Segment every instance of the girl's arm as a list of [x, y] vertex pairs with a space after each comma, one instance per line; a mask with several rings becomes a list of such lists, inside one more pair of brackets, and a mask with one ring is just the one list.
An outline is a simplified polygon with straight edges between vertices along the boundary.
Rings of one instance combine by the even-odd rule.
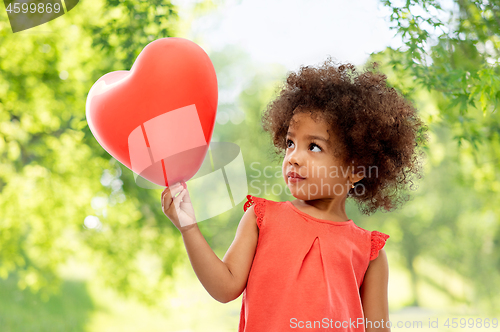
[[[378, 257], [371, 261], [365, 275], [360, 291], [366, 326], [366, 332], [384, 332], [391, 331], [387, 324], [389, 320], [388, 299], [388, 278], [389, 272], [387, 258], [384, 248], [379, 251]], [[375, 328], [375, 326], [380, 326], [379, 328]], [[379, 323], [375, 324], [376, 320]]]
[[245, 288], [255, 252], [258, 238], [258, 229], [253, 206], [246, 210], [239, 224], [235, 237], [222, 262], [215, 254], [203, 236], [198, 227], [188, 189], [185, 183], [178, 182], [173, 185], [165, 188], [162, 194], [162, 209], [165, 214], [180, 231], [191, 263], [198, 278], [210, 295], [219, 302], [226, 303], [237, 298]]
[[230, 271], [233, 277], [233, 286], [232, 291], [229, 296], [228, 302], [238, 298], [246, 287], [248, 278], [256, 250], [259, 233], [259, 229], [257, 225], [257, 218], [254, 211], [254, 205], [251, 205], [245, 212], [241, 220], [236, 233], [235, 238], [230, 246], [223, 259], [223, 261]]
[[204, 238], [197, 225], [181, 232], [190, 261], [197, 276], [200, 281], [213, 298], [222, 303], [226, 303], [238, 298], [245, 288], [255, 252], [258, 238], [258, 228], [256, 222], [256, 218], [253, 205], [245, 211], [237, 229], [235, 238], [225, 255], [222, 261], [218, 258]]

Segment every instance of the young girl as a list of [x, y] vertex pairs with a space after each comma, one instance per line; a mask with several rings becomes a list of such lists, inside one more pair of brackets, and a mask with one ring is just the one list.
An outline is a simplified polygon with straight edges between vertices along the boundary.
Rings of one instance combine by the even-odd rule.
[[426, 129], [414, 107], [392, 88], [386, 86], [386, 76], [375, 71], [357, 72], [352, 64], [334, 66], [329, 58], [320, 68], [302, 67], [299, 73], [290, 73], [280, 94], [268, 107], [263, 117], [263, 129], [269, 132], [280, 157], [284, 157], [282, 169], [285, 184], [296, 199], [292, 201], [279, 202], [249, 195], [234, 240], [222, 261], [214, 253], [199, 230], [185, 183], [178, 183], [162, 192], [163, 211], [181, 232], [194, 271], [206, 290], [218, 301], [226, 303], [243, 295], [238, 332], [293, 331], [303, 328], [312, 331], [390, 331], [388, 308], [388, 260], [383, 246], [390, 235], [360, 228], [345, 213], [346, 198], [355, 200], [363, 213], [370, 214], [381, 208], [389, 212], [409, 197], [401, 194], [416, 173], [421, 178], [418, 147], [426, 143]]

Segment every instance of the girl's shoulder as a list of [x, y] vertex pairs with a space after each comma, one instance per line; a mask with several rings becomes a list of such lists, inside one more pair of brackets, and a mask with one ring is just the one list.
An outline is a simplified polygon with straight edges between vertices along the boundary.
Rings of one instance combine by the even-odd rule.
[[[246, 195], [246, 201], [243, 208], [245, 212], [250, 206], [254, 205], [254, 209], [256, 205], [260, 205], [265, 203], [263, 202], [267, 201], [263, 198], [258, 197], [250, 195]], [[258, 203], [260, 204], [257, 204]]]
[[385, 246], [386, 240], [390, 237], [389, 235], [379, 231], [375, 230], [371, 232], [371, 244], [370, 261], [378, 257], [379, 251]]
[[244, 211], [246, 211], [250, 206], [255, 205], [261, 205], [278, 204], [282, 204], [286, 203], [286, 201], [282, 202], [275, 201], [264, 198], [251, 195], [246, 195], [246, 201], [244, 205]]
[[254, 206], [254, 212], [257, 218], [256, 222], [259, 229], [262, 227], [262, 223], [263, 223], [266, 205], [267, 199], [262, 198], [251, 195], [247, 195], [246, 198], [247, 200], [244, 205], [243, 208], [245, 212], [252, 206]]
[[246, 212], [251, 206], [254, 206], [254, 212], [257, 218], [257, 224], [260, 229], [263, 224], [264, 220], [264, 216], [266, 212], [274, 214], [279, 213], [278, 208], [284, 205], [287, 202], [279, 202], [251, 195], [246, 195], [246, 201], [242, 209]]
[[376, 230], [370, 231], [363, 228], [355, 224], [353, 224], [355, 228], [359, 233], [359, 238], [363, 238], [367, 241], [369, 241], [370, 251], [370, 255], [369, 259], [370, 261], [378, 257], [379, 252], [385, 245], [387, 239], [391, 237], [387, 234]]

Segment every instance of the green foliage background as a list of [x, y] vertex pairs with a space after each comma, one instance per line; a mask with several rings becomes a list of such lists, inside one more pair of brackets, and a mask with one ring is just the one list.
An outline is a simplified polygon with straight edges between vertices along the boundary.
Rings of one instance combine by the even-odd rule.
[[[133, 174], [101, 148], [89, 130], [85, 117], [85, 98], [93, 83], [106, 72], [129, 69], [144, 46], [155, 39], [178, 35], [186, 22], [180, 21], [175, 6], [165, 1], [85, 0], [63, 17], [23, 33], [12, 34], [6, 14], [0, 16], [0, 273], [1, 280], [0, 299], [0, 323], [6, 331], [39, 330], [83, 331], [90, 312], [98, 309], [83, 283], [65, 280], [60, 268], [81, 264], [96, 272], [93, 281], [152, 308], [158, 308], [176, 289], [175, 272], [188, 264], [180, 234], [161, 211], [160, 190], [146, 190], [135, 185]], [[386, 246], [392, 269], [403, 271], [409, 279], [407, 287], [394, 291], [390, 310], [411, 306], [456, 308], [483, 314], [498, 314], [500, 303], [494, 291], [500, 283], [499, 171], [500, 139], [499, 103], [500, 7], [496, 2], [461, 0], [454, 1], [458, 13], [444, 20], [439, 2], [431, 0], [410, 0], [397, 3], [382, 0], [381, 4], [391, 11], [395, 30], [405, 41], [401, 49], [387, 49], [370, 57], [388, 77], [388, 82], [416, 104], [430, 129], [425, 175], [413, 197], [401, 210], [388, 214], [380, 212], [368, 217], [360, 214], [350, 201], [347, 212], [358, 225], [370, 230], [376, 229], [392, 235]], [[267, 166], [280, 168], [280, 162], [273, 157], [269, 138], [260, 130], [260, 114], [275, 95], [287, 72], [282, 66], [256, 64], [242, 51], [233, 46], [218, 52], [209, 52], [217, 72], [221, 94], [241, 84], [241, 93], [230, 102], [220, 101], [218, 112], [232, 113], [236, 108], [245, 112], [246, 120], [238, 124], [216, 124], [213, 141], [232, 141], [241, 147], [248, 173], [250, 194], [260, 196], [263, 183], [284, 189], [281, 177], [258, 175]], [[201, 231], [220, 258], [231, 244], [242, 212], [242, 202], [234, 209], [200, 224]], [[88, 215], [99, 216], [103, 229], [87, 229], [82, 223]], [[78, 310], [64, 300], [63, 293], [72, 294], [82, 300]], [[214, 3], [204, 2], [196, 6], [201, 14], [216, 7]], [[285, 192], [276, 191], [269, 199], [292, 200]], [[60, 318], [71, 317], [71, 323]]]
[[[135, 58], [146, 44], [153, 40], [175, 34], [172, 27], [177, 19], [175, 7], [162, 1], [134, 2], [104, 1], [85, 1], [62, 18], [48, 23], [52, 32], [27, 34], [12, 34], [6, 16], [1, 16], [0, 28], [2, 41], [0, 63], [2, 73], [0, 77], [1, 155], [1, 228], [0, 275], [4, 278], [15, 271], [19, 278], [18, 286], [42, 292], [46, 298], [61, 282], [55, 270], [71, 256], [86, 257], [99, 266], [103, 280], [123, 293], [139, 297], [146, 302], [152, 302], [163, 288], [162, 284], [171, 273], [182, 248], [182, 244], [169, 220], [165, 218], [158, 206], [157, 192], [139, 189], [130, 175], [122, 173], [125, 169], [100, 147], [88, 128], [85, 117], [85, 98], [93, 83], [105, 73], [131, 67]], [[137, 261], [142, 255], [154, 257], [159, 266], [157, 274], [144, 274]], [[97, 215], [103, 219], [104, 227], [101, 232], [83, 228], [83, 221], [87, 215]], [[103, 175], [112, 178], [103, 185]]]

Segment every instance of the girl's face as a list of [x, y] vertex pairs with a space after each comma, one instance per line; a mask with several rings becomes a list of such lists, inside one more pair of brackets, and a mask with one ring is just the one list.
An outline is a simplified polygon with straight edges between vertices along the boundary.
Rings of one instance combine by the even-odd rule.
[[[292, 195], [298, 199], [307, 200], [326, 198], [332, 198], [336, 196], [347, 196], [351, 183], [347, 183], [350, 169], [340, 164], [340, 161], [333, 156], [333, 148], [335, 145], [335, 138], [329, 133], [327, 124], [319, 117], [316, 123], [310, 116], [309, 113], [299, 113], [294, 115], [291, 121], [286, 138], [286, 153], [283, 164], [282, 169], [285, 181]], [[291, 172], [295, 172], [299, 179], [291, 177]]]

